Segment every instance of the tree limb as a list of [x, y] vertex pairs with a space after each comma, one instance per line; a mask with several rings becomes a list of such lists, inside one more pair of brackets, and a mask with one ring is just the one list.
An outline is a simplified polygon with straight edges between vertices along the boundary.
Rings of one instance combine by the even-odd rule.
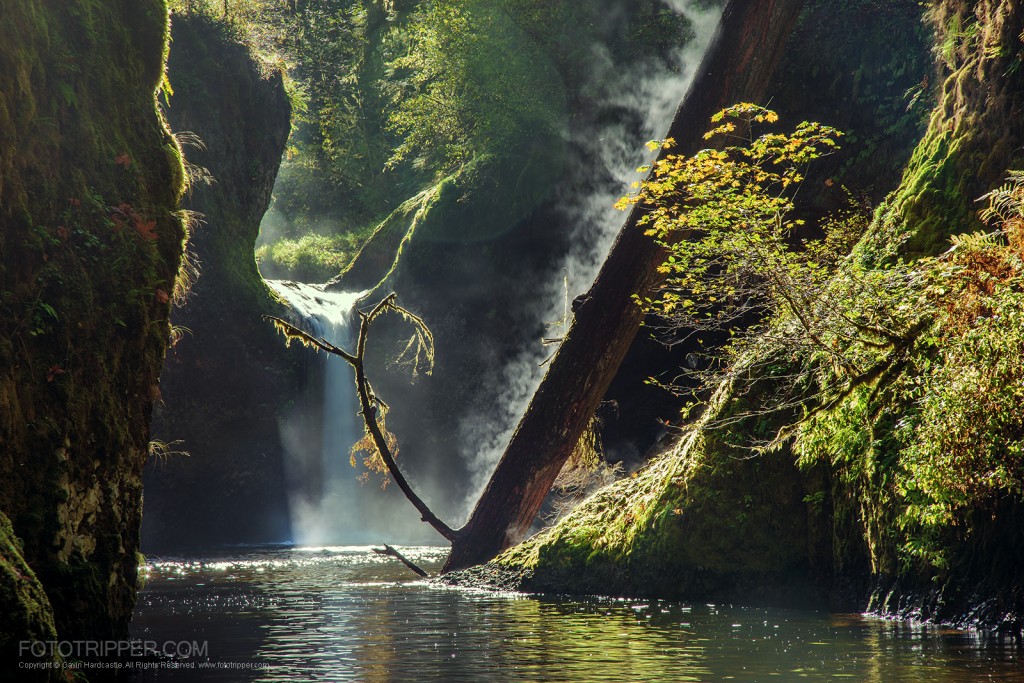
[[360, 410], [366, 431], [370, 436], [379, 456], [396, 484], [406, 497], [420, 513], [422, 521], [429, 523], [440, 535], [452, 542], [458, 537], [458, 533], [438, 518], [415, 492], [400, 470], [388, 444], [378, 420], [379, 407], [384, 405], [375, 395], [366, 377], [364, 360], [369, 329], [375, 318], [388, 311], [393, 311], [412, 321], [421, 340], [429, 337], [429, 330], [424, 334], [425, 326], [420, 319], [396, 303], [397, 294], [391, 293], [372, 308], [369, 313], [359, 312], [360, 324], [355, 355], [351, 354], [323, 339], [311, 335], [282, 319], [274, 316], [263, 316], [267, 320], [274, 322], [275, 328], [291, 340], [296, 340], [307, 346], [339, 356], [351, 365], [355, 371]]
[[390, 545], [384, 543], [384, 549], [371, 548], [375, 554], [393, 557], [397, 559], [414, 572], [420, 576], [426, 578], [428, 577], [428, 573], [416, 565]]

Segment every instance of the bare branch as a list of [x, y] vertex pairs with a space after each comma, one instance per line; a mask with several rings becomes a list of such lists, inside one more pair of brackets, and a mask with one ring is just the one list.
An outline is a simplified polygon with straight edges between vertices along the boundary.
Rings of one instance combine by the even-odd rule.
[[[355, 355], [351, 354], [323, 339], [316, 337], [277, 317], [263, 316], [273, 323], [275, 328], [286, 336], [288, 342], [297, 341], [306, 346], [342, 357], [352, 366], [356, 374], [357, 393], [365, 429], [372, 441], [377, 454], [393, 480], [406, 497], [420, 513], [423, 521], [429, 524], [447, 540], [454, 541], [459, 534], [437, 517], [414, 491], [400, 470], [378, 419], [386, 409], [386, 405], [375, 395], [366, 376], [364, 363], [368, 334], [372, 322], [385, 312], [393, 311], [412, 323], [416, 331], [415, 339], [431, 366], [433, 362], [433, 337], [423, 320], [397, 304], [397, 294], [391, 293], [372, 308], [368, 313], [358, 312], [360, 322]], [[417, 361], [420, 355], [417, 351]]]
[[399, 308], [395, 303], [396, 294], [391, 294], [374, 307], [369, 314], [360, 313], [361, 322], [358, 336], [355, 360], [353, 366], [356, 372], [356, 381], [361, 413], [365, 427], [372, 439], [379, 455], [396, 484], [406, 497], [420, 513], [422, 521], [429, 523], [440, 535], [452, 542], [458, 537], [458, 533], [437, 517], [414, 491], [409, 483], [401, 472], [389, 447], [378, 420], [377, 400], [373, 393], [365, 374], [364, 358], [369, 329], [372, 321], [386, 310]]
[[396, 558], [411, 570], [420, 576], [425, 578], [428, 577], [428, 573], [416, 565], [390, 545], [384, 543], [384, 550], [372, 548], [373, 552], [377, 554]]
[[297, 341], [306, 347], [324, 351], [341, 357], [354, 366], [357, 358], [322, 338], [316, 337], [280, 318], [264, 314], [263, 319], [272, 322], [277, 330], [286, 336], [286, 344]]

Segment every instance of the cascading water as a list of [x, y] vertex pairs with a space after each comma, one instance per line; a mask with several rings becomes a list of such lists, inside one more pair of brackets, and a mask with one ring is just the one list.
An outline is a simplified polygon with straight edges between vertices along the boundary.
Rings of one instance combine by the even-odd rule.
[[[290, 448], [286, 468], [289, 480], [289, 504], [294, 543], [301, 545], [324, 545], [332, 543], [364, 541], [368, 531], [361, 514], [360, 486], [349, 463], [349, 449], [362, 435], [352, 368], [341, 358], [329, 354], [326, 360], [323, 380], [322, 423], [319, 449], [302, 448], [297, 442]], [[327, 292], [323, 286], [284, 281], [267, 281], [269, 285], [289, 303], [299, 318], [299, 327], [341, 348], [351, 351], [356, 331], [353, 325], [354, 305], [363, 293]], [[292, 441], [315, 440], [317, 435], [293, 435]]]

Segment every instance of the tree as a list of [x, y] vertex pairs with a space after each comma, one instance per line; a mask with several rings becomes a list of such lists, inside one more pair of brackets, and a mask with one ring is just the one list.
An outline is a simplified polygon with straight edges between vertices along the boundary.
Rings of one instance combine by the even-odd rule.
[[553, 141], [560, 136], [566, 121], [562, 78], [545, 58], [538, 42], [514, 20], [512, 14], [501, 0], [431, 0], [411, 15], [404, 40], [394, 42], [403, 48], [391, 54], [386, 67], [399, 78], [387, 86], [389, 117], [388, 130], [400, 139], [387, 165], [393, 169], [410, 160], [443, 176], [474, 158], [515, 146]]
[[[706, 139], [723, 139], [724, 144], [689, 156], [670, 154], [660, 159], [634, 195], [621, 199], [619, 206], [644, 205], [648, 210], [638, 223], [667, 251], [660, 269], [668, 279], [657, 292], [641, 300], [645, 311], [658, 315], [670, 330], [689, 335], [712, 333], [729, 340], [709, 350], [685, 373], [696, 377], [706, 394], [725, 378], [737, 398], [771, 376], [774, 390], [757, 401], [758, 415], [796, 409], [802, 417], [786, 425], [767, 445], [790, 433], [796, 424], [837, 404], [857, 388], [877, 380], [905, 356], [933, 312], [927, 289], [920, 284], [928, 279], [925, 269], [896, 258], [884, 268], [870, 266], [848, 254], [867, 226], [867, 216], [855, 210], [829, 218], [822, 227], [824, 239], [796, 241], [792, 233], [803, 221], [792, 219], [793, 200], [812, 161], [835, 150], [841, 132], [818, 123], [801, 122], [790, 134], [766, 129], [779, 121], [776, 112], [745, 102], [716, 113]], [[728, 420], [733, 423], [750, 413], [730, 414]], [[721, 421], [710, 420], [706, 427], [720, 426]]]

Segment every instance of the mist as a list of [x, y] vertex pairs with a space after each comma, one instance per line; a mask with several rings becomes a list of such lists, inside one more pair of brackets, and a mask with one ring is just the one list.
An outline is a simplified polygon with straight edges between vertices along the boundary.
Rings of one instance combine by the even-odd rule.
[[[616, 116], [591, 121], [573, 136], [585, 145], [581, 155], [595, 164], [576, 187], [581, 189], [562, 198], [560, 210], [571, 235], [571, 248], [560, 267], [549, 272], [542, 301], [532, 302], [531, 310], [538, 313], [537, 322], [546, 326], [546, 336], [554, 338], [563, 335], [570, 321], [564, 320], [567, 304], [590, 288], [626, 216], [612, 205], [642, 177], [636, 169], [651, 162], [657, 153], [646, 149], [645, 142], [663, 137], [715, 31], [722, 11], [692, 0], [666, 0], [666, 4], [691, 23], [694, 37], [684, 46], [674, 51], [667, 63], [643, 60], [635, 69], [624, 69], [615, 63], [606, 46], [591, 45], [592, 66], [585, 85], [595, 99]], [[462, 521], [467, 519], [542, 379], [546, 368], [545, 360], [553, 354], [556, 346], [543, 346], [540, 340], [481, 382], [501, 388], [485, 416], [471, 415], [461, 421], [458, 439], [471, 479], [461, 512]]]

